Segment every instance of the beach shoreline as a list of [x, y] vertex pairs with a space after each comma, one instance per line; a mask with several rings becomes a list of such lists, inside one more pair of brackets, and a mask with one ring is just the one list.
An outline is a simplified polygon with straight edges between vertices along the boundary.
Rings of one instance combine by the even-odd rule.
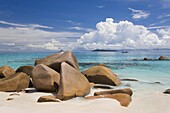
[[[28, 112], [35, 113], [39, 113], [37, 112], [46, 113], [52, 113], [56, 112], [65, 113], [93, 113], [111, 113], [115, 110], [115, 113], [169, 113], [170, 95], [162, 93], [163, 92], [157, 91], [148, 91], [141, 93], [140, 89], [137, 89], [133, 90], [134, 93], [132, 97], [132, 101], [128, 107], [122, 107], [119, 103], [118, 101], [111, 99], [101, 98], [103, 99], [86, 100], [82, 98], [78, 97], [67, 101], [46, 103], [37, 103], [38, 98], [41, 96], [48, 95], [53, 95], [50, 93], [36, 92], [30, 93], [26, 93], [22, 92], [18, 93], [20, 95], [18, 95], [8, 96], [13, 93], [9, 92], [0, 92], [0, 112], [3, 113], [13, 112], [14, 113], [30, 113]], [[93, 88], [91, 92], [99, 91], [99, 90]], [[13, 98], [13, 100], [8, 100], [10, 101], [5, 100], [8, 98]], [[94, 93], [92, 93], [88, 95], [92, 95]]]

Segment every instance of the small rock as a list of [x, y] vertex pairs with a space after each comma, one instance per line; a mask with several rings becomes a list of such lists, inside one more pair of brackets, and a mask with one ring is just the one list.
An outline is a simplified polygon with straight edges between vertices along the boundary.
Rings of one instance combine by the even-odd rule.
[[154, 60], [151, 58], [145, 58], [142, 60]]
[[130, 96], [127, 94], [122, 93], [118, 93], [116, 94], [109, 94], [105, 95], [91, 96], [85, 97], [85, 99], [90, 100], [92, 99], [105, 98], [115, 99], [120, 102], [121, 106], [127, 107], [130, 103], [132, 101], [131, 96]]
[[163, 93], [167, 94], [170, 94], [170, 89], [168, 89]]
[[8, 96], [14, 96], [15, 95], [19, 96], [21, 94], [15, 93], [13, 93]]
[[15, 99], [13, 98], [7, 98], [9, 99], [5, 99], [8, 101]]
[[60, 100], [51, 95], [47, 95], [49, 96], [42, 96], [36, 101], [39, 102], [60, 102]]
[[113, 94], [122, 93], [127, 94], [131, 96], [133, 95], [133, 93], [131, 89], [130, 88], [126, 88], [124, 89], [120, 89], [114, 90], [104, 91], [96, 92], [95, 91], [94, 96], [104, 95], [109, 94]]
[[169, 59], [165, 56], [160, 56], [158, 60], [167, 60]]

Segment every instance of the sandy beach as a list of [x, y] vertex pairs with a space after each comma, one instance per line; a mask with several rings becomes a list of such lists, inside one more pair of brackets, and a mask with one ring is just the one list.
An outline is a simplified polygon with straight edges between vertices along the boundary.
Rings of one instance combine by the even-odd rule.
[[[11, 112], [16, 113], [56, 113], [56, 112], [63, 113], [114, 113], [165, 113], [169, 113], [170, 95], [162, 93], [161, 90], [156, 90], [157, 88], [150, 90], [145, 89], [145, 85], [147, 86], [148, 84], [144, 84], [131, 82], [132, 86], [136, 85], [140, 85], [139, 86], [138, 88], [131, 88], [133, 91], [132, 101], [128, 107], [122, 107], [119, 103], [119, 102], [113, 99], [103, 99], [85, 100], [84, 98], [80, 98], [78, 97], [67, 101], [46, 103], [37, 103], [37, 99], [41, 96], [48, 95], [53, 95], [50, 93], [35, 92], [29, 93], [22, 93], [24, 92], [17, 93], [20, 95], [16, 95], [10, 96], [11, 92], [10, 93], [4, 92], [0, 92], [0, 113], [7, 113]], [[88, 95], [93, 95], [93, 92], [100, 91], [102, 90], [100, 89], [92, 89], [90, 94]], [[15, 98], [12, 100], [7, 101], [8, 98]], [[158, 85], [154, 85], [158, 87], [160, 86]], [[154, 84], [150, 84], [148, 85], [152, 85]]]

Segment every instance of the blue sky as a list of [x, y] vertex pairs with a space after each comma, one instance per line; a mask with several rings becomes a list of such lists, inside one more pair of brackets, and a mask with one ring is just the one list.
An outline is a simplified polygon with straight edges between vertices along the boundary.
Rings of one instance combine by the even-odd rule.
[[[124, 47], [131, 48], [137, 48], [136, 45], [141, 44], [141, 46], [149, 48], [165, 48], [169, 44], [170, 38], [170, 0], [0, 0], [0, 41], [1, 39], [0, 47], [1, 47], [0, 51], [15, 51], [22, 48], [21, 52], [22, 51], [51, 50], [57, 51], [55, 50], [66, 49], [64, 50], [72, 49], [76, 50], [81, 49], [96, 49], [99, 45], [101, 49], [105, 48], [109, 49], [120, 48]], [[124, 32], [133, 29], [137, 29], [137, 32], [132, 32], [133, 36], [129, 34]], [[152, 42], [148, 42], [151, 40], [156, 40]], [[121, 31], [116, 30], [121, 28]], [[149, 37], [146, 40], [145, 37]], [[102, 21], [104, 23], [99, 23]], [[99, 26], [96, 28], [97, 24]], [[126, 37], [128, 38], [121, 38]]]

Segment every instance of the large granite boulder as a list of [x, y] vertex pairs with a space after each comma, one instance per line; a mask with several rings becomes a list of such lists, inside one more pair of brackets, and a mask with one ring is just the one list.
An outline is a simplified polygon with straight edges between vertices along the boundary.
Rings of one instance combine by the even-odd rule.
[[36, 65], [32, 71], [32, 77], [33, 83], [35, 87], [38, 91], [42, 91], [53, 92], [58, 91], [59, 87], [60, 78], [60, 74], [54, 70], [43, 64], [38, 64], [37, 67]]
[[51, 95], [46, 95], [48, 96], [42, 96], [36, 101], [39, 102], [60, 102], [60, 100], [55, 97]]
[[169, 59], [165, 56], [160, 56], [158, 60], [167, 60]]
[[66, 62], [62, 62], [61, 65], [61, 77], [59, 90], [56, 96], [58, 99], [65, 100], [70, 99], [74, 97], [79, 97], [87, 95], [90, 91], [90, 86], [88, 81], [86, 77], [79, 72], [79, 71], [72, 67], [68, 64]]
[[92, 99], [105, 98], [115, 99], [120, 102], [120, 105], [126, 107], [129, 105], [132, 100], [130, 95], [128, 94], [122, 93], [119, 93], [115, 94], [109, 94], [105, 95], [91, 96], [85, 97], [85, 99], [90, 100]]
[[24, 73], [21, 72], [19, 73], [14, 74], [2, 79], [0, 79], [0, 91], [8, 91], [6, 92], [15, 91], [21, 91], [23, 89], [28, 88], [29, 84], [29, 81], [30, 77]]
[[0, 68], [0, 78], [4, 78], [9, 76], [13, 74], [15, 74], [15, 70], [8, 66], [3, 66], [1, 67]]
[[[28, 76], [32, 77], [32, 71], [34, 67], [32, 66], [21, 66], [16, 70], [16, 74], [18, 72], [23, 72], [27, 74]], [[31, 79], [30, 77], [29, 88], [32, 88], [33, 86], [33, 84]]]
[[82, 72], [82, 74], [86, 76], [90, 83], [91, 82], [92, 82], [96, 84], [103, 84], [112, 85], [116, 85], [116, 86], [121, 84], [120, 79], [116, 76], [118, 75], [116, 75], [108, 68], [104, 66], [94, 66]]
[[76, 69], [79, 70], [79, 67], [78, 62], [76, 58], [72, 52], [70, 51], [66, 52], [63, 52], [55, 54], [48, 56], [45, 58], [38, 60], [35, 61], [35, 65], [39, 64], [43, 64], [48, 66], [57, 71], [58, 72], [60, 72], [60, 67], [62, 62], [66, 62], [67, 63]]
[[129, 88], [124, 88], [126, 89], [121, 89], [113, 90], [105, 91], [95, 92], [94, 95], [95, 96], [101, 95], [114, 94], [120, 93], [129, 94], [131, 97], [133, 93], [131, 89]]
[[30, 76], [31, 78], [32, 74], [32, 71], [34, 67], [32, 66], [21, 66], [16, 70], [16, 74], [18, 72], [23, 72]]

